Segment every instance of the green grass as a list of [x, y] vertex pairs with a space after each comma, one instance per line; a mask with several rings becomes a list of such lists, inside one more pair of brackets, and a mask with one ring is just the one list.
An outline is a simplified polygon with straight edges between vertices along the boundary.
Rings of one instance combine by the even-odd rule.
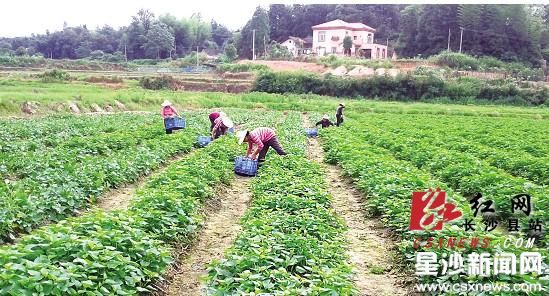
[[343, 99], [306, 94], [300, 95], [284, 95], [260, 93], [229, 94], [225, 93], [202, 92], [151, 91], [142, 89], [137, 85], [137, 81], [129, 80], [125, 81], [126, 88], [115, 89], [99, 84], [88, 83], [80, 81], [46, 83], [38, 80], [15, 78], [0, 78], [0, 116], [21, 115], [21, 105], [27, 101], [38, 102], [40, 114], [51, 113], [57, 104], [72, 101], [77, 103], [83, 111], [89, 111], [91, 104], [97, 104], [101, 106], [108, 104], [114, 105], [114, 99], [124, 103], [129, 110], [140, 110], [157, 111], [163, 99], [169, 99], [181, 108], [196, 108], [233, 107], [259, 109], [311, 111], [333, 114], [338, 102], [345, 102], [347, 111], [368, 116], [368, 113], [432, 114], [475, 116], [516, 117], [527, 117], [539, 119], [549, 119], [549, 109], [541, 107], [521, 107], [494, 105], [464, 105], [415, 102], [411, 103], [357, 99]]

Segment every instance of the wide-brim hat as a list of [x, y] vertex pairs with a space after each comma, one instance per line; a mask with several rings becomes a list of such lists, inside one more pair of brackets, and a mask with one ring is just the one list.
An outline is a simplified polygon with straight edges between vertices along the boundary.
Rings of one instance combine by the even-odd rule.
[[222, 116], [221, 120], [222, 120], [223, 125], [228, 128], [229, 128], [229, 129], [234, 127], [234, 124], [230, 118], [226, 116]]
[[329, 119], [329, 117], [326, 113], [325, 115], [323, 115], [322, 119]]
[[172, 105], [170, 101], [166, 100], [164, 100], [163, 104], [162, 102], [162, 107], [164, 107]]
[[238, 144], [241, 145], [243, 143], [246, 136], [248, 132], [248, 130], [244, 130], [237, 132]]
[[343, 107], [345, 107], [345, 104], [343, 103], [338, 104]]

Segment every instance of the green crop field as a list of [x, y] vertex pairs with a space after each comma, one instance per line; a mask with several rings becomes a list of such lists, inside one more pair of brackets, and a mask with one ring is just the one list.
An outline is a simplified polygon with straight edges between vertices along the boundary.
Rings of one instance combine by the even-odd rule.
[[[399, 295], [422, 294], [413, 287], [425, 283], [538, 284], [545, 290], [524, 292], [493, 292], [489, 295], [547, 295], [548, 233], [531, 228], [531, 220], [548, 223], [549, 191], [549, 111], [542, 107], [479, 106], [420, 103], [404, 103], [307, 95], [278, 95], [259, 93], [230, 94], [142, 90], [135, 81], [126, 81], [119, 87], [76, 81], [61, 83], [18, 78], [1, 78], [0, 89], [0, 180], [0, 295]], [[541, 253], [541, 273], [469, 275], [465, 272], [424, 277], [416, 274], [416, 239], [439, 239], [490, 240], [490, 246], [465, 246], [458, 249], [447, 244], [429, 250], [440, 257], [452, 253], [515, 254], [518, 262], [522, 252]], [[233, 135], [226, 135], [203, 148], [196, 147], [197, 136], [208, 134], [208, 113], [221, 108], [235, 121], [237, 131], [263, 126], [272, 127], [288, 155], [282, 157], [271, 151], [255, 178], [234, 175], [234, 159], [246, 152]], [[413, 192], [440, 188], [463, 215], [460, 219], [446, 222], [442, 230], [409, 230]], [[187, 128], [167, 136], [159, 112], [161, 101], [170, 99], [186, 119]], [[332, 119], [338, 102], [346, 102], [344, 126], [319, 130], [319, 138], [307, 138], [304, 131], [327, 113]], [[57, 104], [76, 103], [83, 112], [91, 112], [91, 104], [115, 106], [115, 100], [124, 104], [126, 110], [151, 112], [120, 112], [76, 114], [54, 109]], [[529, 194], [533, 207], [531, 215], [516, 214], [510, 199], [517, 194]], [[469, 201], [480, 192], [485, 200], [492, 200], [495, 212], [490, 215], [476, 214]], [[25, 101], [37, 104], [36, 116], [21, 115], [20, 107]], [[536, 239], [532, 246], [505, 244], [532, 237]], [[508, 220], [518, 217], [518, 231], [508, 231]], [[468, 294], [439, 291], [424, 295], [464, 295]], [[487, 217], [496, 225], [492, 231], [484, 228]], [[466, 221], [477, 224], [474, 230], [463, 228]]]

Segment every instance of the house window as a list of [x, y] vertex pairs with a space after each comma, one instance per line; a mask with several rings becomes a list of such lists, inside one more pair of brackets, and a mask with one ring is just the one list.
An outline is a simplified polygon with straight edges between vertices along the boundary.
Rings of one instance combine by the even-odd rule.
[[336, 54], [337, 48], [336, 47], [332, 47], [332, 54]]
[[367, 41], [368, 44], [371, 44], [372, 42], [372, 35], [370, 34], [368, 34]]
[[379, 59], [380, 57], [380, 50], [381, 49], [377, 48], [376, 57], [376, 59]]
[[318, 41], [321, 42], [325, 42], [326, 38], [326, 32], [324, 31], [320, 31], [318, 34]]
[[357, 40], [357, 36], [353, 36], [353, 39], [356, 40]]

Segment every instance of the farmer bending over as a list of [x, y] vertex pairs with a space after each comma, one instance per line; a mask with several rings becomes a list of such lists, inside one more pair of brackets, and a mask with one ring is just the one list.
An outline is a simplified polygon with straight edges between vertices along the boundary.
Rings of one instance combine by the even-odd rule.
[[229, 119], [229, 117], [224, 114], [222, 114], [214, 121], [214, 125], [212, 129], [211, 134], [212, 139], [216, 139], [220, 137], [221, 136], [226, 134], [228, 130], [234, 126], [233, 122]]
[[253, 130], [253, 131], [246, 130], [238, 132], [239, 145], [246, 141], [248, 144], [248, 148], [246, 153], [246, 157], [250, 157], [252, 159], [258, 159], [259, 162], [265, 162], [265, 157], [268, 151], [269, 147], [271, 147], [280, 155], [288, 155], [283, 149], [280, 144], [273, 129], [265, 127], [261, 127]]
[[343, 119], [343, 111], [345, 107], [343, 103], [340, 103], [336, 111], [336, 126], [338, 126], [338, 127], [342, 124], [344, 120]]
[[215, 120], [221, 116], [226, 115], [224, 112], [216, 111], [213, 112], [209, 114], [209, 119], [211, 124], [210, 127], [210, 131], [212, 131], [215, 125]]
[[316, 123], [315, 126], [321, 125], [323, 127], [321, 128], [326, 128], [334, 125], [333, 124], [329, 119], [329, 117], [328, 115], [324, 115], [321, 120]]

